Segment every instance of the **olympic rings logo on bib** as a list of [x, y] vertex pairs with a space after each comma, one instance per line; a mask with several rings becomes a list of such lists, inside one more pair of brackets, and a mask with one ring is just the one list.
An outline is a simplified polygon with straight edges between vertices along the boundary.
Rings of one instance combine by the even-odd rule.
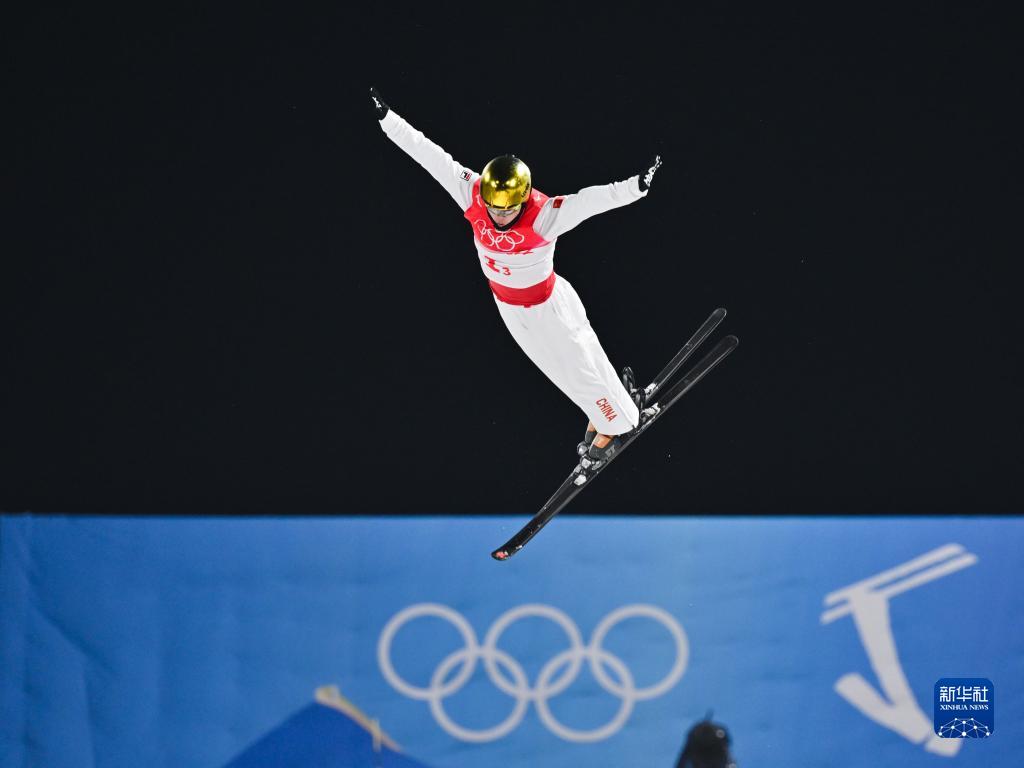
[[[565, 740], [575, 742], [594, 742], [606, 739], [618, 732], [630, 717], [636, 702], [661, 696], [673, 687], [683, 675], [688, 661], [688, 641], [684, 630], [669, 613], [653, 605], [636, 604], [620, 607], [604, 617], [595, 629], [588, 644], [584, 645], [578, 628], [571, 618], [559, 609], [544, 604], [527, 604], [509, 610], [491, 625], [481, 646], [471, 625], [461, 614], [448, 606], [432, 603], [422, 603], [407, 607], [391, 618], [383, 629], [378, 642], [378, 662], [383, 675], [393, 688], [412, 699], [427, 701], [437, 724], [455, 738], [468, 742], [487, 742], [503, 738], [520, 724], [531, 702], [535, 704], [539, 718], [552, 733]], [[663, 678], [653, 685], [637, 688], [631, 671], [624, 661], [603, 647], [604, 638], [615, 625], [629, 618], [647, 618], [659, 623], [668, 631], [674, 641], [675, 661]], [[436, 617], [450, 622], [462, 637], [464, 645], [441, 661], [434, 670], [428, 686], [420, 687], [407, 682], [395, 670], [391, 656], [392, 643], [398, 631], [408, 623], [423, 617]], [[551, 712], [548, 701], [564, 692], [576, 679], [585, 660], [588, 664], [593, 677], [604, 690], [620, 699], [619, 709], [606, 724], [592, 730], [575, 730], [557, 720]], [[445, 711], [444, 700], [458, 692], [472, 677], [478, 661], [483, 661], [483, 667], [495, 688], [516, 701], [512, 712], [504, 721], [488, 729], [474, 730], [458, 725]], [[570, 647], [553, 656], [542, 668], [535, 683], [531, 685], [521, 664], [497, 645], [502, 635], [514, 622], [531, 617], [548, 619], [563, 630]], [[618, 680], [613, 680], [605, 668], [610, 668]]]
[[484, 247], [493, 248], [505, 252], [510, 252], [517, 246], [522, 244], [526, 238], [521, 232], [515, 231], [497, 232], [482, 219], [478, 219], [473, 223], [479, 238]]

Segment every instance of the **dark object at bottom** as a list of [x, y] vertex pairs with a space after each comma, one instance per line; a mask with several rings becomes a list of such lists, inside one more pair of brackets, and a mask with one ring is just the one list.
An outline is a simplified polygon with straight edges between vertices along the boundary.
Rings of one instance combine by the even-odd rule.
[[730, 752], [731, 741], [726, 727], [705, 719], [693, 726], [688, 733], [684, 747], [675, 768], [736, 768], [736, 764]]

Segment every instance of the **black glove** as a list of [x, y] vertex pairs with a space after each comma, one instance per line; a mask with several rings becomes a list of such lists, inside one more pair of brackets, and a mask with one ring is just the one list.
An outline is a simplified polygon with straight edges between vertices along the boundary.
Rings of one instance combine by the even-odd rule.
[[373, 102], [376, 115], [378, 120], [383, 120], [389, 110], [389, 106], [385, 103], [383, 101], [377, 89], [371, 86], [370, 91], [370, 96]]
[[656, 172], [662, 163], [660, 155], [657, 155], [651, 165], [643, 171], [641, 173], [639, 177], [639, 187], [642, 192], [649, 188]]

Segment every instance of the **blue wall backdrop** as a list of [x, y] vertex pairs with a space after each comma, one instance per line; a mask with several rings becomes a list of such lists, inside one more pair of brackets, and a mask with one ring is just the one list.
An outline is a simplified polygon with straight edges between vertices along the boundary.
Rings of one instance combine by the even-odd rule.
[[[97, 518], [16, 516], [0, 517], [0, 764], [6, 766], [224, 766], [244, 755], [255, 766], [264, 744], [300, 752], [334, 721], [325, 715], [324, 692], [333, 692], [379, 723], [383, 736], [410, 758], [437, 768], [480, 766], [672, 766], [687, 728], [709, 711], [730, 729], [741, 768], [791, 766], [832, 768], [1012, 766], [1024, 765], [1024, 521], [1020, 518], [559, 518], [511, 562], [495, 563], [487, 554], [523, 522], [521, 518]], [[987, 677], [998, 693], [993, 736], [986, 739], [938, 739], [933, 732], [933, 687], [939, 678]]]

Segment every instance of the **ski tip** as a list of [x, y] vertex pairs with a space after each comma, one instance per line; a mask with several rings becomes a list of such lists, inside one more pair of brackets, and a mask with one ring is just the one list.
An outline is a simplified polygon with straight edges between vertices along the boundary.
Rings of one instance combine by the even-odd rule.
[[726, 308], [722, 307], [718, 307], [712, 314], [716, 316], [722, 317], [726, 316], [727, 312]]
[[491, 553], [492, 558], [500, 561], [507, 560], [512, 554], [506, 550], [500, 549]]
[[737, 336], [733, 335], [730, 335], [724, 338], [728, 341], [730, 346], [734, 348], [739, 345], [739, 340]]

